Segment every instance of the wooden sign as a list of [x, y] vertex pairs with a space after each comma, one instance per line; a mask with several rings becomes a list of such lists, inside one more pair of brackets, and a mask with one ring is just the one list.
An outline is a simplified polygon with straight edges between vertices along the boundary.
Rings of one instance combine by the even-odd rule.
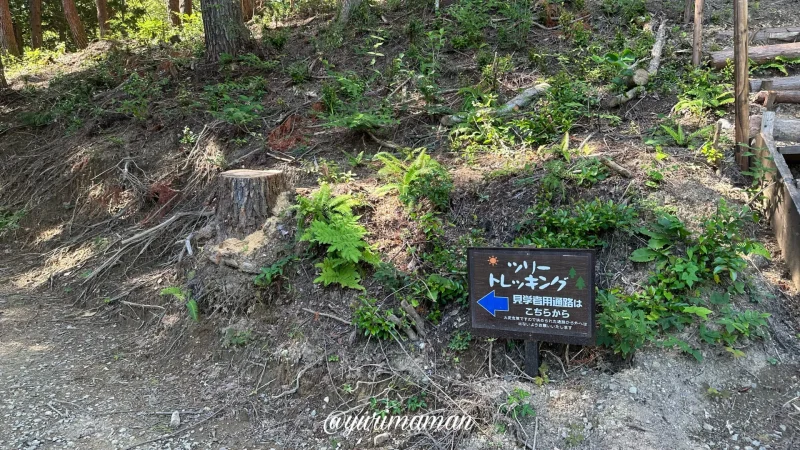
[[594, 278], [595, 254], [594, 250], [572, 250], [513, 248], [469, 248], [468, 253], [470, 300], [473, 331], [477, 334], [518, 339], [587, 345], [595, 344], [594, 326], [595, 294]]

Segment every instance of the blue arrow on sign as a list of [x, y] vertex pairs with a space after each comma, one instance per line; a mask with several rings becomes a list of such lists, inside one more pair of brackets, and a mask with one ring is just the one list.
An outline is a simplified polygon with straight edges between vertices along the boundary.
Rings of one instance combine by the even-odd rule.
[[487, 294], [476, 302], [493, 316], [496, 317], [496, 311], [509, 311], [509, 301], [508, 297], [499, 297], [495, 295], [495, 290]]

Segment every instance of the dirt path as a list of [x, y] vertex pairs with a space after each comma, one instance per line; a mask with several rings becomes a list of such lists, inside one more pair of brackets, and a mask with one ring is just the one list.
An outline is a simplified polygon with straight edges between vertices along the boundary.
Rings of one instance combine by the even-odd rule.
[[238, 391], [240, 387], [223, 363], [200, 362], [170, 365], [134, 350], [143, 333], [114, 322], [105, 322], [84, 316], [81, 310], [63, 306], [62, 299], [0, 294], [0, 449], [122, 449], [175, 431], [181, 427], [170, 428], [170, 412], [177, 410], [192, 411], [181, 416], [184, 427], [217, 414], [202, 424], [157, 444], [144, 445], [138, 448], [243, 448], [251, 444], [239, 432], [248, 427], [224, 393]]

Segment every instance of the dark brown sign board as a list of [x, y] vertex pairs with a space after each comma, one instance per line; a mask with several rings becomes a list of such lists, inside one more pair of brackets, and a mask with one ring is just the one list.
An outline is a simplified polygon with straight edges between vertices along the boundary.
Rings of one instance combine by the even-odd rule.
[[476, 334], [496, 337], [572, 344], [595, 345], [594, 319], [595, 303], [595, 250], [574, 250], [515, 248], [469, 248], [468, 253], [469, 291], [473, 330]]

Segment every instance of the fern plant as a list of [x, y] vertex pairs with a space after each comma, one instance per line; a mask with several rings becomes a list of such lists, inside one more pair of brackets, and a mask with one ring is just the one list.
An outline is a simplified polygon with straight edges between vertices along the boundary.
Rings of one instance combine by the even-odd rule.
[[191, 293], [187, 290], [178, 286], [171, 286], [161, 290], [160, 295], [164, 296], [169, 295], [186, 304], [188, 316], [195, 322], [199, 322], [199, 307], [195, 299], [191, 298]]
[[365, 290], [361, 283], [361, 274], [358, 267], [362, 264], [374, 265], [381, 261], [373, 249], [364, 239], [367, 233], [366, 228], [358, 222], [360, 217], [353, 214], [352, 208], [359, 203], [349, 195], [333, 196], [328, 185], [324, 184], [308, 198], [301, 197], [296, 206], [299, 228], [303, 230], [299, 240], [310, 243], [314, 246], [325, 250], [326, 255], [322, 262], [315, 264], [322, 271], [314, 281], [329, 286], [332, 282], [351, 289]]
[[390, 153], [382, 152], [375, 155], [374, 159], [382, 163], [382, 167], [377, 174], [389, 180], [388, 184], [378, 189], [377, 193], [382, 194], [397, 191], [401, 201], [409, 207], [416, 207], [422, 199], [426, 198], [439, 210], [445, 210], [449, 203], [449, 196], [453, 186], [452, 179], [446, 169], [423, 149], [418, 149], [409, 153], [405, 160], [401, 160]]

